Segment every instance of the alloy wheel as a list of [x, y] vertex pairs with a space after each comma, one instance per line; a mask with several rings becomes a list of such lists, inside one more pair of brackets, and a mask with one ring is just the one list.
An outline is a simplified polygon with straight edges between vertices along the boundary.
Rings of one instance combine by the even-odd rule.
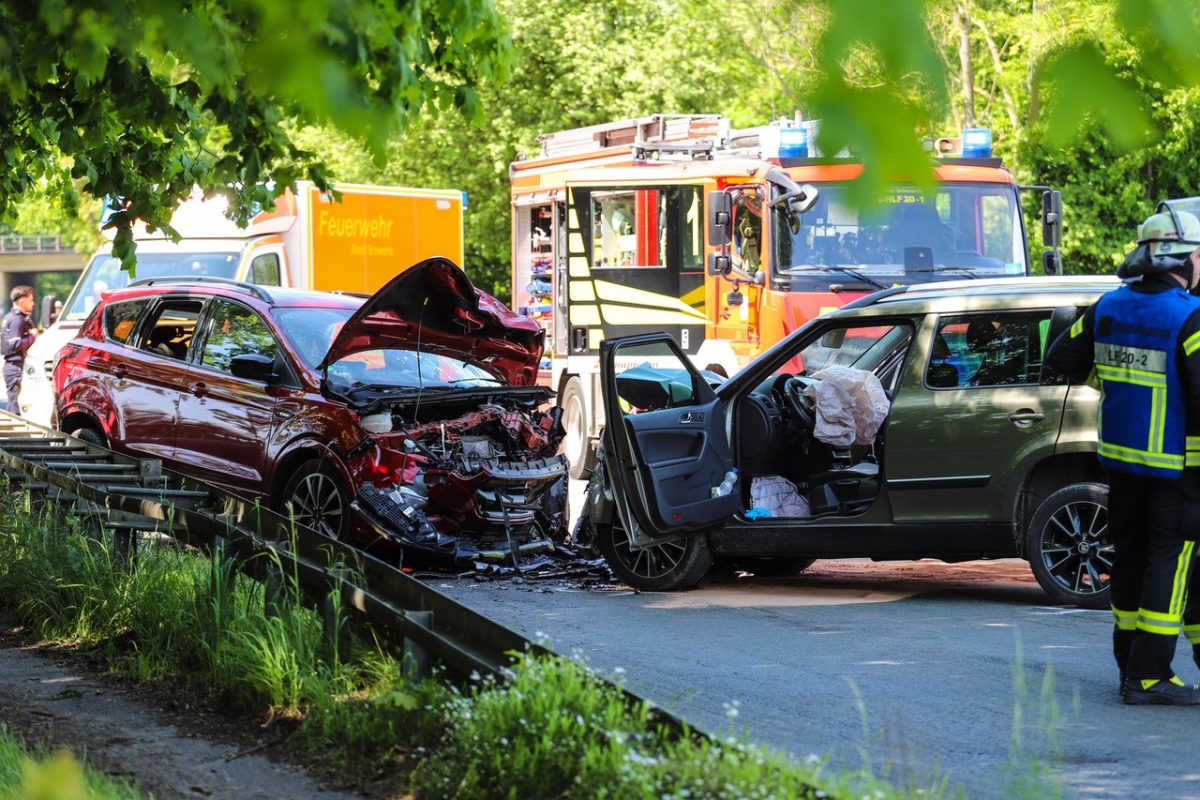
[[625, 567], [638, 576], [650, 579], [660, 578], [677, 568], [687, 554], [687, 543], [683, 541], [673, 541], [658, 543], [643, 549], [633, 549], [628, 533], [617, 525], [613, 531], [613, 549], [615, 555]]
[[1089, 500], [1080, 500], [1064, 504], [1052, 514], [1041, 532], [1041, 549], [1038, 555], [1050, 576], [1065, 589], [1079, 595], [1095, 594], [1107, 588], [1113, 564], [1115, 548], [1108, 534], [1107, 509], [1100, 504]]
[[337, 537], [345, 511], [338, 488], [332, 478], [320, 472], [314, 472], [304, 477], [295, 488], [290, 500], [295, 521], [318, 530], [333, 538]]

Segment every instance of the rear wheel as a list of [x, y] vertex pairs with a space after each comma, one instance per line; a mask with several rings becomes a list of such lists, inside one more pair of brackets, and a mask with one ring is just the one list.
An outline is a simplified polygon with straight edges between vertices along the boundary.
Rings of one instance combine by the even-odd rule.
[[318, 458], [302, 463], [288, 480], [281, 495], [280, 506], [285, 516], [291, 515], [295, 522], [318, 530], [333, 538], [348, 541], [353, 521], [349, 505], [350, 496], [337, 472], [325, 461]]
[[590, 476], [596, 465], [596, 452], [590, 438], [588, 421], [581, 382], [577, 377], [571, 377], [565, 384], [559, 402], [563, 412], [562, 419], [565, 432], [562, 448], [564, 456], [568, 459], [570, 477], [574, 479], [585, 479]]
[[713, 559], [705, 534], [701, 534], [659, 543], [643, 549], [633, 549], [628, 533], [618, 521], [611, 525], [598, 526], [597, 534], [599, 549], [617, 577], [634, 588], [649, 591], [674, 591], [694, 586], [712, 567]]
[[107, 439], [101, 431], [94, 427], [88, 426], [84, 426], [76, 429], [68, 434], [90, 444], [107, 448]]
[[1108, 529], [1107, 508], [1108, 487], [1095, 483], [1076, 483], [1054, 492], [1043, 501], [1033, 516], [1026, 534], [1026, 553], [1035, 576], [1042, 588], [1058, 603], [1097, 609], [1107, 608], [1110, 603], [1109, 581], [1114, 558], [1114, 546]]

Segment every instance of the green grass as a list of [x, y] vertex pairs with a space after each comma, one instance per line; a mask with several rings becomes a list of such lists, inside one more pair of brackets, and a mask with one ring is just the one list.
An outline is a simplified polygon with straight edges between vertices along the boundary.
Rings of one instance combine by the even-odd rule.
[[134, 565], [119, 563], [108, 545], [84, 535], [77, 522], [36, 518], [24, 510], [22, 494], [0, 497], [0, 596], [38, 638], [71, 643], [102, 655], [111, 667], [142, 679], [169, 682], [174, 691], [237, 713], [260, 717], [296, 752], [337, 772], [340, 782], [351, 779], [425, 798], [756, 798], [945, 796], [944, 785], [898, 791], [866, 770], [834, 775], [817, 760], [800, 762], [732, 738], [719, 743], [655, 728], [649, 713], [576, 662], [553, 657], [520, 659], [503, 682], [486, 680], [457, 685], [442, 677], [418, 681], [406, 678], [399, 662], [373, 643], [355, 638], [345, 659], [327, 651], [320, 617], [288, 590], [267, 616], [262, 588], [219, 557], [205, 558], [169, 545], [143, 547]]
[[69, 751], [62, 751], [52, 754], [27, 749], [24, 743], [9, 733], [7, 729], [0, 725], [0, 798], [6, 800], [144, 800], [145, 796], [126, 782], [119, 782], [93, 773], [81, 765]]

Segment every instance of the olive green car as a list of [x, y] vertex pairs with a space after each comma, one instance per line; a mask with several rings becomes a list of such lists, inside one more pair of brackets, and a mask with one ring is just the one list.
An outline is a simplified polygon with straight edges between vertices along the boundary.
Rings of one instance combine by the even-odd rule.
[[[1096, 458], [1095, 414], [1100, 393], [1088, 385], [1073, 385], [1042, 367], [1044, 350], [1089, 304], [1117, 285], [1115, 279], [1063, 277], [957, 281], [891, 289], [871, 295], [807, 323], [715, 389], [665, 333], [606, 340], [601, 349], [601, 380], [607, 424], [577, 538], [600, 549], [619, 578], [643, 590], [675, 590], [695, 584], [718, 558], [753, 562], [756, 572], [799, 572], [818, 558], [867, 557], [877, 560], [936, 558], [948, 561], [1021, 556], [1029, 561], [1041, 586], [1059, 603], [1106, 608], [1113, 553], [1106, 526], [1106, 485]], [[873, 373], [889, 402], [879, 432], [854, 443], [818, 439], [814, 399], [830, 366], [848, 366]], [[732, 492], [717, 489], [733, 466], [740, 470]], [[766, 499], [775, 507], [770, 516], [754, 508]]]

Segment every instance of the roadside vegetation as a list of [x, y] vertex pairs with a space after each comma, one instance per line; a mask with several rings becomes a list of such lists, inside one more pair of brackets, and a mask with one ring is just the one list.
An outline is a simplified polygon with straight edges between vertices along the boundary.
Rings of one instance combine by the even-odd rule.
[[81, 765], [69, 751], [60, 751], [52, 754], [28, 749], [22, 741], [0, 725], [0, 797], [26, 800], [142, 800], [147, 797], [125, 782], [119, 782], [93, 773]]
[[716, 742], [690, 736], [678, 737], [654, 724], [648, 708], [628, 705], [623, 695], [575, 662], [558, 658], [524, 658], [502, 682], [477, 678], [458, 685], [443, 675], [421, 681], [407, 677], [401, 663], [371, 641], [355, 637], [343, 658], [326, 646], [321, 619], [293, 594], [274, 604], [274, 614], [266, 615], [262, 586], [241, 575], [229, 561], [187, 553], [169, 544], [142, 547], [133, 566], [120, 561], [110, 546], [85, 535], [77, 519], [56, 522], [27, 512], [23, 494], [7, 494], [0, 502], [0, 598], [36, 638], [74, 645], [99, 656], [113, 669], [143, 680], [169, 683], [172, 691], [233, 713], [259, 718], [287, 751], [338, 776], [379, 790], [412, 792], [416, 798], [756, 798], [944, 796], [944, 786], [899, 791], [868, 771], [833, 774], [816, 757], [801, 762], [731, 738]]

